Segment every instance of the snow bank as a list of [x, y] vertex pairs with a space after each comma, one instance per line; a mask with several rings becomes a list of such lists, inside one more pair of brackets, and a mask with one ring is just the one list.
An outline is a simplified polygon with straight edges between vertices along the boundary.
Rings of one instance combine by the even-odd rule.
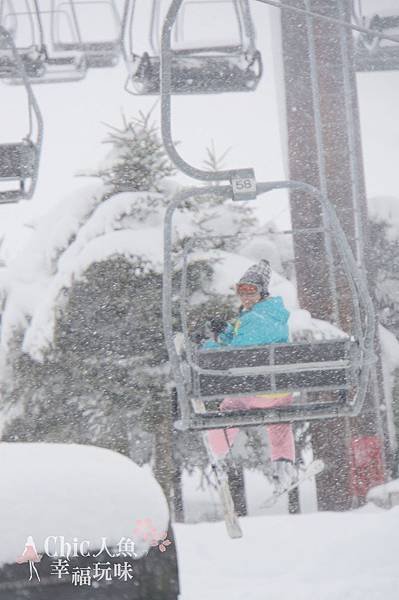
[[135, 539], [134, 530], [136, 520], [149, 519], [158, 532], [166, 531], [168, 523], [168, 511], [167, 504], [160, 487], [148, 470], [139, 467], [129, 459], [112, 451], [96, 447], [71, 444], [18, 444], [0, 443], [0, 563], [13, 563], [23, 550], [27, 536], [33, 536], [39, 554], [44, 548], [44, 540], [49, 536], [63, 536], [66, 542], [72, 542], [74, 536], [80, 540], [89, 540], [91, 548], [101, 548], [101, 538], [106, 538], [108, 547], [115, 546], [122, 537], [129, 537], [136, 542], [135, 550], [140, 554], [147, 552], [149, 542]]
[[241, 518], [244, 537], [234, 541], [227, 537], [223, 523], [187, 525], [179, 524], [174, 525], [179, 562], [182, 600], [219, 600], [224, 597], [233, 600], [344, 600], [397, 600], [399, 585], [398, 557], [399, 553], [399, 506], [387, 512], [367, 507], [361, 510], [344, 513], [322, 513], [306, 515], [290, 515]]
[[399, 505], [399, 479], [396, 479], [385, 484], [380, 485], [373, 488], [367, 493], [367, 500], [382, 508], [390, 508], [396, 505]]

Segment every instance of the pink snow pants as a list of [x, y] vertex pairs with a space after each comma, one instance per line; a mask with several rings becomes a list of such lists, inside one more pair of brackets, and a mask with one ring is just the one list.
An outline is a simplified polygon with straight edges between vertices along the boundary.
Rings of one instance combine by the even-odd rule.
[[[283, 424], [276, 424], [266, 425], [269, 439], [271, 454], [272, 461], [283, 458], [295, 462], [295, 447], [293, 431], [291, 424], [281, 423]], [[238, 397], [226, 397], [219, 407], [221, 411], [225, 411], [241, 409], [262, 408], [266, 408], [288, 404], [292, 402], [292, 396], [289, 394], [269, 394], [265, 395]], [[208, 432], [208, 440], [214, 454], [219, 457], [224, 457], [232, 446], [236, 437], [239, 432], [238, 428], [233, 427], [226, 429], [215, 429]]]

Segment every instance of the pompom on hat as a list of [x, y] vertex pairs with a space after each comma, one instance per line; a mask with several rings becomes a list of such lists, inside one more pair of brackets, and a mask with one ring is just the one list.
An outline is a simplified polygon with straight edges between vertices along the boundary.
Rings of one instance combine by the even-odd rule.
[[270, 264], [268, 260], [263, 259], [259, 261], [259, 263], [255, 264], [248, 268], [244, 275], [240, 279], [237, 286], [244, 284], [254, 284], [258, 286], [262, 298], [268, 297], [269, 293], [269, 286], [271, 278], [272, 273]]

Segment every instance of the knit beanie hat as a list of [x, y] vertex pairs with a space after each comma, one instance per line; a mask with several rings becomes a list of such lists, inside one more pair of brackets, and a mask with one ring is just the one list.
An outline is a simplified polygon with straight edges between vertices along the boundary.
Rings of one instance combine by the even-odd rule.
[[265, 259], [262, 259], [256, 264], [248, 268], [248, 269], [240, 279], [238, 285], [247, 283], [248, 284], [254, 284], [259, 286], [261, 295], [262, 297], [266, 297], [269, 293], [268, 290], [271, 277], [271, 267], [269, 261]]

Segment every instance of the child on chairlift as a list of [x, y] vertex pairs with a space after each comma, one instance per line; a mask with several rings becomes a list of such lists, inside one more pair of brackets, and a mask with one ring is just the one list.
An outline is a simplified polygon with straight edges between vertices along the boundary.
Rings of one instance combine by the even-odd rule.
[[[228, 346], [237, 347], [288, 342], [288, 325], [289, 313], [280, 296], [270, 296], [269, 287], [271, 276], [270, 262], [262, 259], [258, 264], [252, 265], [244, 274], [236, 285], [236, 291], [241, 303], [237, 317], [231, 322], [227, 323], [219, 319], [213, 319], [210, 324], [213, 338], [202, 345], [206, 349]], [[275, 480], [277, 491], [287, 489], [297, 478], [297, 471], [295, 467], [295, 446], [292, 425], [287, 423], [266, 425], [274, 469], [273, 479]], [[224, 398], [219, 409], [225, 411], [243, 409], [275, 407], [290, 403], [292, 399], [291, 394], [285, 393], [251, 395], [249, 396]], [[208, 432], [209, 443], [214, 454], [220, 458], [225, 458], [239, 431], [238, 428], [233, 427], [226, 430], [216, 429]]]

